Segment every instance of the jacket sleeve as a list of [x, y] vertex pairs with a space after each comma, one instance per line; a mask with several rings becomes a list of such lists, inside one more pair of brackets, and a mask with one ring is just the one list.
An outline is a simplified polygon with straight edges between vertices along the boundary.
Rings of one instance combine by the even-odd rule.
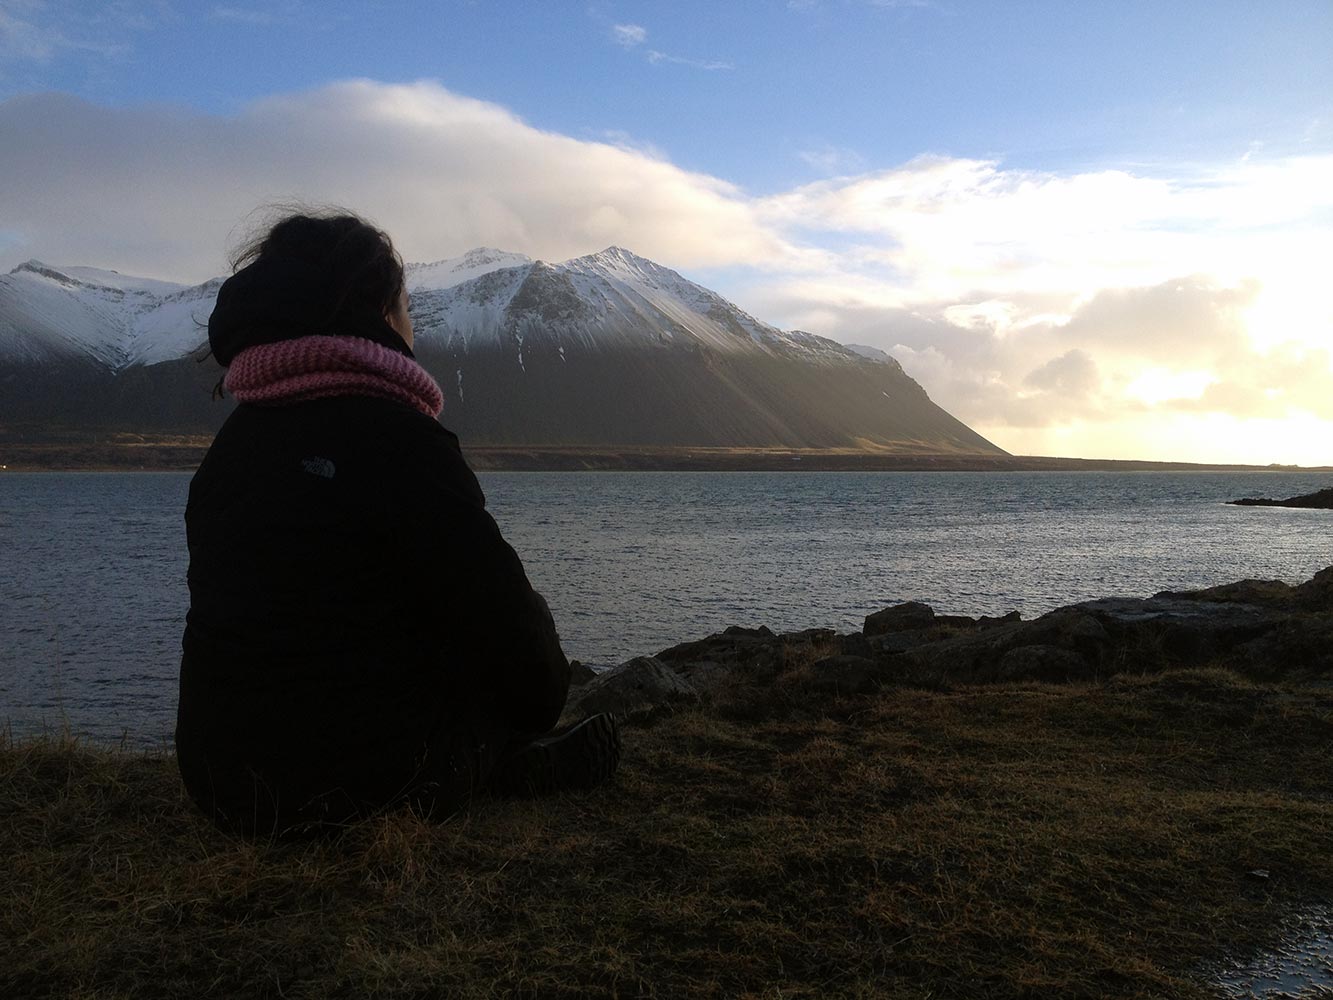
[[424, 480], [420, 544], [433, 569], [435, 599], [447, 605], [440, 609], [449, 634], [440, 637], [452, 655], [456, 652], [460, 661], [445, 668], [475, 671], [481, 694], [503, 721], [520, 733], [542, 733], [554, 726], [563, 708], [570, 682], [569, 665], [561, 647], [552, 616], [545, 599], [532, 588], [519, 558], [485, 508], [483, 493], [451, 433], [441, 428], [433, 435], [430, 460], [418, 471]]

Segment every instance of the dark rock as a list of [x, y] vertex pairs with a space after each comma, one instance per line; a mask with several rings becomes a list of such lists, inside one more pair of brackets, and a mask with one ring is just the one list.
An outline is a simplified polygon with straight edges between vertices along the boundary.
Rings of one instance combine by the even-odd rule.
[[955, 628], [975, 628], [978, 624], [978, 619], [969, 616], [957, 615], [940, 615], [936, 614], [931, 623], [932, 626], [943, 626]]
[[826, 643], [839, 638], [834, 630], [826, 628], [811, 628], [791, 633], [784, 633], [779, 637], [784, 645], [791, 646], [819, 643]]
[[883, 667], [874, 660], [859, 656], [841, 654], [822, 659], [814, 663], [810, 669], [811, 676], [807, 686], [815, 690], [851, 694], [867, 693], [877, 687], [884, 674]]
[[1000, 657], [996, 667], [996, 680], [1026, 680], [1052, 682], [1066, 682], [1089, 678], [1093, 672], [1088, 660], [1070, 649], [1044, 644], [1034, 644], [1012, 648]]
[[750, 628], [732, 625], [726, 628], [721, 634], [724, 636], [734, 636], [771, 639], [775, 638], [775, 634], [767, 626], [760, 626], [756, 628]]
[[1240, 672], [1253, 678], [1272, 679], [1297, 675], [1333, 675], [1333, 622], [1327, 615], [1315, 616], [1304, 615], [1291, 618], [1236, 647], [1226, 659], [1227, 664]]
[[768, 628], [750, 629], [732, 626], [720, 633], [715, 633], [703, 639], [684, 642], [657, 653], [656, 657], [666, 663], [673, 665], [708, 660], [744, 660], [773, 649], [776, 637]]
[[701, 694], [743, 698], [747, 685], [759, 689], [783, 676], [814, 689], [860, 692], [892, 678], [930, 684], [1026, 680], [1063, 682], [1180, 668], [1219, 667], [1253, 678], [1328, 678], [1333, 672], [1333, 566], [1294, 588], [1279, 581], [1249, 580], [1189, 592], [1163, 592], [1149, 598], [1104, 598], [1063, 607], [1026, 623], [1016, 611], [1000, 617], [936, 616], [929, 606], [911, 601], [869, 615], [863, 633], [840, 636], [824, 628], [778, 635], [765, 628], [736, 628], [663, 651], [657, 658]]
[[1274, 628], [1288, 616], [1285, 612], [1257, 605], [1160, 595], [1146, 599], [1106, 598], [1073, 606], [1093, 616], [1104, 626], [1122, 655], [1137, 656], [1147, 667], [1163, 665], [1200, 665], [1226, 656], [1239, 646]]
[[680, 644], [656, 654], [657, 658], [700, 689], [710, 687], [733, 674], [742, 674], [757, 681], [775, 676], [782, 664], [783, 648], [779, 637], [766, 627], [750, 629], [733, 626], [720, 633], [716, 633], [703, 639]]
[[745, 665], [752, 668], [759, 666], [761, 670], [751, 669], [743, 671], [737, 668], [740, 661], [723, 659], [703, 659], [691, 660], [673, 664], [672, 668], [698, 690], [708, 690], [735, 674], [743, 673], [747, 676], [758, 679], [762, 676], [771, 677], [777, 673], [775, 656], [750, 659]]
[[844, 652], [844, 639], [831, 629], [815, 628], [778, 635], [766, 628], [750, 629], [732, 627], [704, 639], [678, 645], [658, 653], [657, 658], [686, 680], [700, 693], [718, 691], [722, 685], [759, 685], [770, 682], [781, 673], [806, 668], [815, 661]]
[[871, 655], [877, 657], [893, 656], [946, 638], [923, 629], [911, 631], [881, 634], [868, 638], [866, 642]]
[[1231, 583], [1193, 591], [1173, 592], [1165, 590], [1154, 597], [1232, 603], [1264, 605], [1290, 603], [1294, 589], [1280, 581], [1248, 579]]
[[[1061, 657], [1059, 671], [1084, 675], [1098, 668], [1105, 658], [1110, 636], [1098, 620], [1077, 605], [1051, 612], [1030, 623], [1015, 620], [959, 634], [933, 642], [919, 643], [903, 651], [907, 675], [930, 680], [948, 679], [986, 681], [1019, 676], [1021, 658], [1013, 658], [1002, 668], [1001, 663], [1010, 651], [1025, 647], [1042, 647], [1066, 651], [1070, 657]], [[1057, 671], [1054, 654], [1041, 653], [1027, 657], [1044, 656], [1042, 668], [1033, 667], [1030, 676]]]
[[655, 657], [643, 656], [634, 658], [612, 669], [599, 674], [592, 680], [580, 687], [572, 690], [562, 715], [562, 721], [571, 721], [595, 714], [606, 712], [623, 717], [681, 701], [698, 699], [695, 687]]
[[935, 614], [930, 606], [920, 602], [910, 601], [892, 606], [873, 613], [865, 618], [863, 633], [868, 637], [929, 627], [935, 621]]
[[800, 669], [808, 665], [831, 656], [842, 655], [842, 638], [830, 629], [815, 628], [792, 633], [785, 633], [780, 636], [777, 652], [777, 663], [780, 670]]
[[[985, 680], [993, 677], [998, 660], [1011, 647], [1025, 643], [1018, 632], [1030, 626], [1020, 623], [956, 634], [934, 641], [917, 642], [900, 651], [904, 670], [909, 677], [933, 681], [948, 679], [966, 680]], [[890, 637], [881, 637], [871, 643], [884, 642], [883, 651], [888, 653], [892, 648], [886, 640]], [[900, 642], [893, 646], [905, 645]]]
[[1246, 498], [1227, 502], [1233, 505], [1321, 509], [1333, 509], [1333, 487], [1313, 493], [1280, 500], [1268, 498]]
[[598, 676], [598, 672], [575, 658], [574, 660], [570, 660], [570, 684], [571, 688], [586, 684]]
[[1111, 638], [1106, 629], [1096, 616], [1088, 612], [1085, 605], [1074, 605], [1047, 613], [1024, 627], [1017, 634], [1022, 636], [1023, 644], [1041, 644], [1071, 650], [1088, 659], [1095, 659], [1103, 653]]
[[1301, 584], [1293, 589], [1294, 600], [1300, 607], [1313, 611], [1333, 612], [1333, 567], [1329, 567], [1317, 572], [1311, 580]]
[[871, 644], [864, 634], [860, 632], [839, 636], [842, 654], [854, 656], [867, 657], [871, 656]]

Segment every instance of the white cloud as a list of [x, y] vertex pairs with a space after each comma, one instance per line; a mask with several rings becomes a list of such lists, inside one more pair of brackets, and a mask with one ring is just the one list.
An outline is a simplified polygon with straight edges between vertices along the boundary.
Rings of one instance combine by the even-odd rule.
[[612, 27], [612, 35], [615, 42], [626, 48], [632, 48], [644, 42], [647, 36], [646, 28], [636, 24], [617, 24]]
[[[733, 69], [732, 64], [722, 61], [697, 59], [667, 53], [654, 48], [642, 50], [647, 62], [655, 65], [665, 63], [712, 71]], [[635, 49], [646, 41], [648, 33], [646, 28], [637, 24], [614, 24], [611, 30], [611, 36], [614, 42], [627, 50]]]
[[648, 61], [653, 64], [666, 63], [686, 66], [707, 71], [733, 70], [734, 66], [730, 63], [723, 61], [702, 60], [668, 54], [651, 48], [646, 53]]
[[867, 165], [865, 158], [854, 150], [844, 147], [823, 144], [811, 148], [800, 150], [796, 154], [798, 158], [820, 173], [829, 176], [854, 174], [864, 171]]
[[458, 96], [431, 82], [400, 86], [357, 80], [258, 102], [232, 118], [155, 107], [111, 110], [57, 95], [18, 98], [0, 104], [0, 134], [29, 136], [24, 144], [0, 144], [0, 215], [8, 229], [27, 235], [20, 245], [0, 248], [0, 267], [34, 256], [65, 264], [84, 263], [194, 281], [222, 272], [226, 242], [256, 205], [295, 199], [346, 205], [373, 217], [394, 235], [408, 259], [438, 259], [480, 245], [495, 245], [558, 260], [618, 243], [677, 266], [698, 267], [747, 260], [797, 261], [799, 251], [757, 218], [755, 205], [733, 186], [624, 145], [575, 139], [534, 129], [499, 106]]
[[1182, 403], [1201, 400], [1207, 390], [1218, 381], [1210, 371], [1176, 371], [1160, 368], [1149, 368], [1124, 387], [1124, 395], [1153, 406], [1162, 403]]
[[[745, 301], [762, 316], [814, 309], [853, 328], [855, 340], [891, 350], [897, 345], [933, 382], [926, 385], [942, 405], [1004, 442], [1003, 428], [1115, 425], [1130, 405], [1160, 411], [1323, 414], [1333, 342], [1333, 305], [1322, 290], [1324, 262], [1333, 258], [1332, 156], [1245, 161], [1158, 177], [1118, 170], [1065, 174], [1007, 170], [990, 161], [923, 158], [891, 170], [811, 184], [764, 200], [762, 216], [790, 238], [846, 246], [833, 270], [795, 280], [765, 279]], [[1088, 358], [1078, 393], [1051, 391], [1052, 365], [1075, 349]], [[1162, 387], [1189, 385], [1197, 392], [1144, 392], [1148, 374]], [[1302, 363], [1277, 365], [1271, 359], [1293, 350]], [[1333, 461], [1333, 446], [1311, 441], [1325, 461]]]
[[[121, 45], [104, 37], [101, 33], [87, 31], [71, 33], [46, 3], [35, 0], [0, 3], [0, 64], [19, 61], [45, 63], [66, 51], [78, 50], [110, 55], [122, 51]], [[104, 15], [100, 20], [108, 20]]]
[[16, 60], [44, 61], [50, 58], [54, 51], [65, 44], [62, 34], [51, 29], [44, 29], [19, 15], [28, 4], [7, 4], [0, 7], [0, 59], [5, 61]]
[[1096, 363], [1083, 349], [1074, 348], [1054, 358], [1030, 372], [1024, 378], [1023, 383], [1040, 391], [1075, 398], [1083, 398], [1097, 389], [1100, 382]]
[[66, 54], [80, 52], [106, 58], [123, 56], [131, 50], [134, 34], [148, 31], [174, 16], [166, 0], [120, 0], [88, 6], [42, 0], [0, 0], [0, 72], [9, 64], [23, 62], [47, 63]]
[[664, 150], [654, 144], [634, 135], [628, 131], [616, 129], [608, 129], [597, 132], [587, 130], [585, 135], [596, 141], [606, 142], [616, 147], [654, 159], [668, 162], [669, 157]]

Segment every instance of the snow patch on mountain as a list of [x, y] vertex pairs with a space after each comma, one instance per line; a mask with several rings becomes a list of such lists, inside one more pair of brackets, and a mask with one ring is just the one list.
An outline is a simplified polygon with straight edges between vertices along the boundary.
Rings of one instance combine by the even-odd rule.
[[559, 266], [579, 278], [577, 285], [593, 285], [598, 280], [621, 291], [620, 309], [607, 300], [607, 320], [622, 319], [633, 322], [637, 315], [658, 321], [671, 333], [683, 333], [713, 347], [724, 350], [743, 349], [745, 339], [758, 346], [779, 343], [783, 338], [781, 331], [757, 320], [717, 294], [690, 281], [674, 271], [620, 247], [612, 246], [600, 252], [571, 260]]
[[[90, 267], [77, 266], [51, 269], [66, 277], [86, 285], [115, 289], [126, 292], [140, 292], [158, 296], [167, 296], [179, 291], [188, 286], [163, 280], [124, 275], [117, 271]], [[43, 267], [39, 262], [31, 261], [28, 263]]]
[[405, 265], [406, 279], [409, 295], [425, 292], [444, 290], [494, 271], [527, 265], [533, 262], [526, 255], [482, 247], [472, 250], [460, 257], [441, 260], [429, 263], [410, 263]]
[[207, 322], [222, 282], [219, 277], [201, 285], [184, 288], [163, 298], [152, 308], [140, 313], [136, 324], [135, 334], [126, 354], [125, 365], [149, 365], [177, 359], [202, 350], [207, 343]]
[[868, 345], [846, 344], [846, 349], [870, 361], [891, 365], [901, 371], [901, 365], [891, 355], [880, 349]]
[[0, 277], [0, 358], [30, 362], [70, 359], [87, 359], [111, 370], [185, 356], [207, 336], [192, 320], [201, 314], [205, 321], [216, 296], [217, 282], [192, 287], [87, 267], [52, 267], [34, 259]]
[[460, 283], [439, 288], [420, 287], [410, 290], [412, 320], [417, 333], [423, 340], [436, 342], [451, 350], [466, 352], [474, 342], [494, 341], [504, 322], [505, 310], [531, 272], [532, 262], [519, 266], [507, 267], [483, 273]]

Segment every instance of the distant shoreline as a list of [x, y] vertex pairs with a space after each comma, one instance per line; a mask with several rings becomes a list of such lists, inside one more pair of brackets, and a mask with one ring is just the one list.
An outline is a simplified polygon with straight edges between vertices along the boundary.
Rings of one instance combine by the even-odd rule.
[[[1333, 472], [1331, 466], [1251, 465], [954, 453], [944, 454], [883, 450], [687, 447], [492, 446], [463, 447], [470, 464], [478, 471], [716, 471], [761, 472], [791, 471], [848, 472], [892, 471], [1007, 472], [1278, 472], [1305, 473]], [[99, 439], [31, 441], [0, 438], [0, 471], [193, 471], [202, 460], [212, 436], [158, 436], [108, 433]]]
[[583, 470], [666, 471], [854, 471], [968, 472], [1103, 471], [1225, 471], [1333, 472], [1333, 467], [1270, 466], [977, 454], [941, 454], [879, 451], [772, 449], [676, 448], [565, 448], [484, 447], [463, 449], [476, 470], [578, 471]]

